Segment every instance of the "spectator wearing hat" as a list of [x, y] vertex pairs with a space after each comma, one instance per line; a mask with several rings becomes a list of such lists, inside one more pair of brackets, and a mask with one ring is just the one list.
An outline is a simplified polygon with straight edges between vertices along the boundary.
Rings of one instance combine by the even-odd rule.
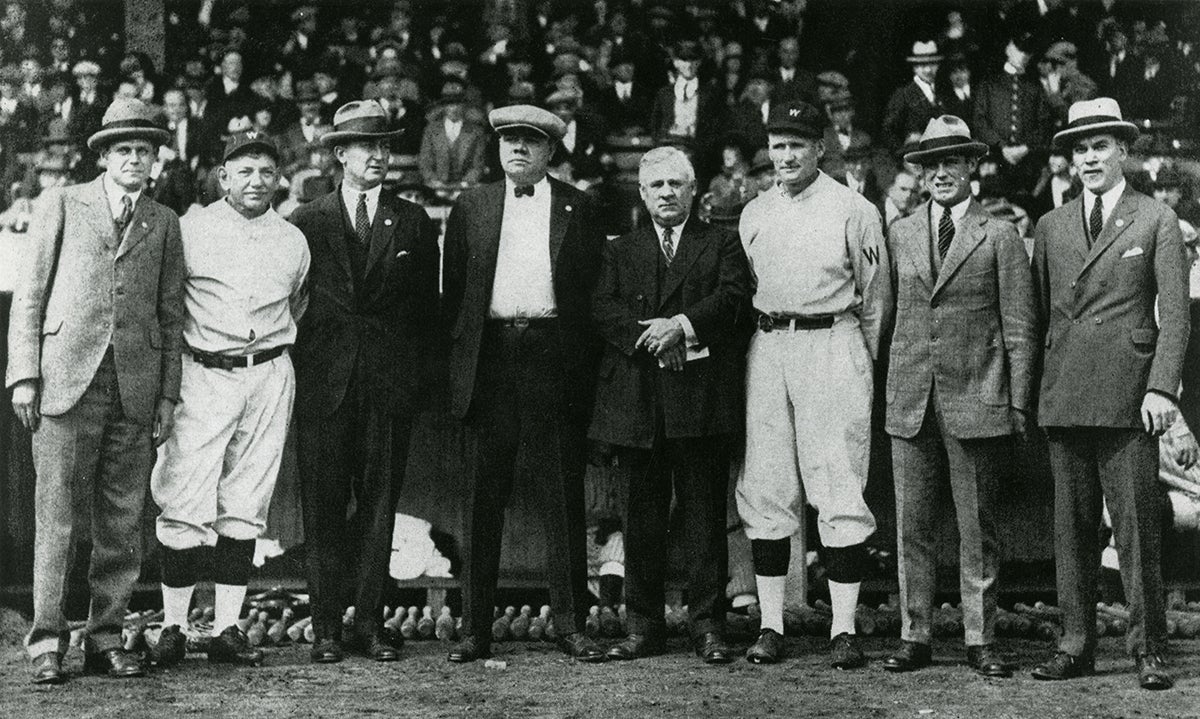
[[649, 124], [651, 108], [654, 95], [637, 72], [636, 58], [633, 52], [627, 46], [614, 46], [609, 61], [609, 66], [612, 77], [612, 85], [600, 91], [598, 105], [604, 111], [606, 124], [610, 132], [622, 134], [637, 134], [645, 131]]
[[1073, 173], [1069, 151], [1062, 147], [1052, 147], [1048, 156], [1047, 164], [1034, 188], [1029, 205], [1029, 213], [1032, 221], [1036, 222], [1042, 215], [1065, 204], [1079, 195], [1082, 190], [1082, 183]]
[[[293, 211], [292, 221], [306, 236], [313, 256], [308, 282], [310, 301], [296, 340], [296, 402], [298, 462], [306, 539], [308, 584], [312, 599], [315, 640], [309, 656], [316, 663], [340, 662], [345, 648], [377, 661], [397, 660], [400, 637], [385, 632], [381, 618], [397, 501], [404, 477], [411, 427], [428, 387], [429, 356], [438, 326], [438, 248], [436, 228], [423, 209], [384, 190], [392, 135], [386, 113], [376, 101], [347, 102], [335, 114], [332, 130], [320, 138], [342, 167], [342, 183], [333, 191]], [[358, 608], [353, 628], [344, 629], [342, 618], [348, 603]]]
[[910, 137], [920, 135], [930, 120], [942, 113], [942, 98], [937, 94], [936, 79], [939, 67], [943, 59], [936, 41], [915, 41], [907, 60], [913, 71], [912, 80], [894, 91], [889, 99], [885, 108], [882, 123], [883, 139], [894, 153], [904, 146]]
[[776, 185], [776, 176], [774, 164], [771, 160], [767, 148], [759, 148], [754, 154], [748, 166], [747, 175], [750, 184], [749, 188], [751, 196], [757, 196], [774, 189]]
[[145, 196], [145, 184], [157, 145], [168, 140], [168, 133], [157, 125], [154, 109], [136, 100], [117, 100], [106, 111], [101, 129], [87, 140], [106, 167], [103, 176], [89, 183], [46, 192], [39, 200], [31, 229], [32, 262], [14, 297], [9, 332], [7, 383], [17, 419], [33, 433], [33, 454], [37, 483], [33, 626], [26, 640], [37, 684], [55, 684], [66, 680], [60, 662], [70, 640], [64, 609], [70, 563], [74, 509], [83, 501], [78, 492], [97, 498], [91, 505], [91, 605], [85, 649], [85, 669], [115, 677], [140, 676], [145, 672], [138, 658], [122, 647], [121, 633], [128, 602], [141, 568], [141, 515], [153, 461], [153, 447], [169, 438], [180, 390], [184, 267], [176, 214]]
[[1193, 195], [1189, 182], [1190, 176], [1186, 173], [1171, 167], [1160, 169], [1157, 176], [1151, 183], [1152, 194], [1155, 199], [1173, 209], [1179, 218], [1200, 229], [1200, 205]]
[[[722, 114], [719, 94], [711, 85], [702, 81], [697, 75], [701, 59], [697, 45], [684, 41], [676, 46], [673, 62], [674, 78], [671, 83], [659, 89], [652, 105], [650, 119], [650, 132], [653, 137], [660, 140], [669, 136], [686, 138], [697, 157], [705, 157], [718, 132]], [[703, 183], [706, 172], [702, 165], [697, 169]]]
[[749, 147], [766, 147], [766, 125], [774, 99], [774, 74], [762, 69], [751, 72], [738, 101], [728, 112], [727, 126], [729, 130], [742, 136]]
[[9, 65], [0, 68], [0, 144], [10, 148], [16, 153], [26, 153], [35, 151], [37, 139], [39, 135], [39, 115], [35, 104], [22, 95], [22, 87], [24, 76], [18, 66]]
[[842, 181], [845, 176], [845, 154], [853, 150], [872, 147], [872, 138], [868, 133], [855, 125], [856, 111], [853, 98], [847, 89], [829, 98], [825, 108], [829, 121], [824, 134], [825, 153], [821, 163], [821, 169], [838, 181]]
[[320, 95], [316, 86], [311, 80], [303, 80], [296, 83], [295, 101], [299, 114], [298, 120], [284, 131], [278, 141], [280, 152], [280, 167], [284, 176], [289, 178], [296, 172], [309, 165], [314, 148], [319, 147], [321, 137], [330, 130], [330, 126], [323, 116]]
[[325, 51], [325, 43], [318, 36], [318, 9], [312, 5], [305, 4], [293, 9], [289, 16], [291, 30], [279, 51], [278, 57], [285, 67], [294, 70], [314, 67]]
[[1094, 98], [1099, 90], [1094, 80], [1081, 73], [1078, 67], [1076, 45], [1067, 41], [1058, 41], [1048, 47], [1038, 64], [1039, 76], [1048, 101], [1055, 115], [1056, 125], [1060, 127], [1065, 121], [1068, 108], [1076, 102]]
[[418, 160], [421, 177], [425, 184], [433, 188], [479, 184], [486, 169], [486, 153], [489, 137], [485, 130], [465, 113], [464, 84], [457, 78], [448, 78], [443, 84], [441, 95], [424, 129]]
[[563, 121], [565, 128], [564, 136], [557, 143], [549, 165], [553, 168], [569, 169], [570, 183], [584, 189], [601, 181], [602, 169], [600, 159], [603, 135], [599, 127], [586, 116], [579, 113], [582, 97], [576, 90], [558, 90], [546, 98], [545, 106]]
[[1117, 101], [1101, 97], [1071, 106], [1066, 128], [1055, 134], [1053, 143], [1068, 148], [1084, 189], [1082, 196], [1043, 216], [1036, 226], [1033, 265], [1039, 339], [1045, 343], [1037, 416], [1046, 433], [1055, 491], [1055, 554], [1059, 602], [1064, 614], [1057, 654], [1034, 669], [1034, 677], [1053, 681], [1093, 674], [1096, 643], [1096, 591], [1100, 549], [1096, 541], [1103, 502], [1110, 516], [1130, 618], [1124, 641], [1138, 668], [1140, 685], [1147, 689], [1168, 689], [1174, 681], [1164, 661], [1167, 633], [1162, 577], [1158, 477], [1159, 438], [1177, 418], [1182, 366], [1189, 333], [1188, 267], [1178, 219], [1174, 211], [1127, 186], [1123, 166], [1138, 128], [1124, 119]]
[[778, 187], [751, 200], [742, 212], [739, 232], [757, 282], [754, 303], [758, 329], [751, 338], [746, 362], [746, 432], [744, 469], [737, 485], [737, 505], [751, 543], [761, 615], [761, 634], [745, 655], [753, 663], [776, 663], [783, 657], [783, 611], [792, 537], [801, 525], [801, 495], [816, 509], [832, 607], [829, 664], [838, 669], [862, 668], [867, 662], [856, 640], [855, 611], [868, 562], [865, 541], [874, 533], [875, 519], [863, 498], [868, 466], [875, 362], [892, 307], [887, 254], [877, 211], [868, 201], [818, 170], [827, 118], [822, 110], [804, 102], [777, 103], [768, 122], [769, 151], [779, 178]]
[[965, 55], [957, 53], [952, 55], [940, 66], [937, 79], [938, 95], [942, 101], [942, 107], [946, 114], [961, 118], [974, 118], [974, 105], [972, 81], [972, 72], [969, 60]]
[[[156, 521], [164, 609], [163, 630], [151, 657], [161, 667], [183, 660], [188, 639], [183, 635], [194, 589], [205, 565], [210, 564], [215, 590], [215, 634], [207, 650], [209, 661], [257, 666], [264, 653], [251, 645], [239, 625], [257, 539], [264, 533], [291, 417], [295, 380], [289, 351], [307, 303], [305, 281], [311, 256], [304, 235], [275, 212], [271, 204], [280, 181], [277, 145], [268, 135], [251, 130], [229, 137], [218, 174], [225, 197], [188, 215], [181, 223], [185, 273], [185, 317], [183, 337], [190, 358], [183, 364], [179, 405], [175, 408], [175, 431], [163, 446], [150, 488], [160, 511]], [[205, 546], [215, 534], [215, 546], [210, 550]]]
[[800, 39], [796, 36], [790, 35], [779, 39], [776, 54], [777, 64], [775, 68], [774, 96], [780, 103], [796, 99], [812, 103], [817, 102], [817, 81], [814, 74], [800, 66]]
[[243, 82], [244, 66], [242, 53], [235, 49], [229, 49], [220, 54], [220, 74], [210, 80], [206, 89], [207, 107], [203, 116], [210, 125], [219, 131], [224, 131], [231, 118], [252, 114], [256, 99], [247, 82]]
[[500, 162], [506, 178], [461, 193], [447, 220], [443, 266], [445, 325], [453, 333], [448, 358], [450, 408], [476, 442], [466, 486], [462, 641], [447, 655], [450, 662], [470, 662], [490, 656], [492, 620], [505, 511], [517, 476], [533, 483], [536, 515], [544, 524], [550, 600], [560, 648], [578, 661], [604, 661], [604, 651], [582, 632], [587, 605], [583, 479], [586, 460], [585, 436], [590, 414], [600, 346], [590, 316], [591, 294], [597, 278], [604, 236], [588, 195], [546, 175], [553, 150], [565, 131], [563, 120], [549, 111], [527, 104], [493, 109], [488, 120], [499, 135]]
[[890, 227], [887, 242], [896, 307], [887, 373], [886, 431], [891, 437], [897, 518], [902, 647], [882, 664], [888, 671], [905, 672], [930, 666], [936, 567], [937, 512], [943, 483], [950, 483], [960, 539], [960, 587], [968, 665], [985, 677], [1009, 677], [1012, 670], [994, 648], [1000, 554], [998, 492], [1012, 460], [1014, 434], [1027, 436], [1032, 428], [1034, 377], [1037, 360], [1034, 300], [1028, 255], [1014, 226], [995, 219], [971, 196], [971, 180], [978, 159], [988, 152], [988, 145], [973, 140], [965, 121], [947, 114], [931, 121], [907, 162], [920, 165], [932, 199]]
[[1047, 140], [1053, 131], [1053, 116], [1042, 87], [1025, 75], [1030, 56], [1030, 37], [1019, 34], [1010, 39], [1005, 48], [1005, 61], [1001, 71], [983, 80], [976, 95], [972, 125], [979, 140], [989, 145], [998, 164], [1002, 193], [1019, 204], [1026, 204], [1046, 158]]
[[885, 202], [875, 167], [876, 161], [876, 152], [868, 145], [852, 145], [841, 153], [841, 174], [830, 176], [862, 196], [878, 208]]
[[[907, 166], [895, 172], [888, 186], [886, 193], [878, 207], [886, 234], [895, 222], [911, 214], [921, 202], [921, 183], [918, 171]], [[912, 150], [916, 150], [916, 143], [913, 143]], [[911, 152], [905, 152], [906, 157]]]

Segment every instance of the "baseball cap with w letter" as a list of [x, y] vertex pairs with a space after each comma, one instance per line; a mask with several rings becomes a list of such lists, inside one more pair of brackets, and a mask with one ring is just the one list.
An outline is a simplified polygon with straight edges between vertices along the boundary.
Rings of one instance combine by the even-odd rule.
[[814, 106], [804, 101], [796, 100], [771, 106], [766, 129], [769, 133], [793, 134], [805, 137], [819, 139], [823, 137], [827, 119], [826, 114]]

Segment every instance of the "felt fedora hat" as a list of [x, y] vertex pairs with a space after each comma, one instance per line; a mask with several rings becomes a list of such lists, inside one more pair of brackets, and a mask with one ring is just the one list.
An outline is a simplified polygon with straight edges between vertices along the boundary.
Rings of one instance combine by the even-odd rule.
[[1110, 134], [1131, 143], [1140, 135], [1136, 125], [1123, 119], [1121, 110], [1116, 100], [1104, 96], [1090, 100], [1078, 101], [1069, 107], [1067, 126], [1053, 136], [1053, 145], [1061, 147], [1066, 146], [1082, 137], [1098, 134]]
[[153, 107], [137, 99], [118, 97], [110, 105], [103, 116], [101, 129], [90, 136], [86, 143], [89, 149], [98, 152], [113, 142], [137, 139], [149, 141], [156, 145], [162, 145], [171, 139], [170, 133], [160, 124], [158, 111]]
[[906, 152], [903, 158], [906, 163], [923, 164], [944, 157], [955, 155], [961, 155], [971, 158], [983, 157], [988, 151], [988, 145], [972, 139], [969, 128], [964, 121], [954, 115], [943, 115], [929, 121], [914, 151]]
[[330, 147], [358, 140], [365, 140], [391, 138], [401, 135], [403, 130], [388, 130], [388, 114], [376, 100], [356, 100], [344, 104], [335, 112], [332, 130], [321, 137], [321, 141], [325, 146]]

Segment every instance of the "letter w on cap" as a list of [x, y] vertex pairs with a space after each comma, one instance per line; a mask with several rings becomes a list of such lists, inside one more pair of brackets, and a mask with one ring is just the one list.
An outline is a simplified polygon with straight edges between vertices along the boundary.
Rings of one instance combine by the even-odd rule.
[[801, 113], [801, 109], [799, 108], [793, 108], [789, 110], [789, 115], [792, 117], [796, 117]]

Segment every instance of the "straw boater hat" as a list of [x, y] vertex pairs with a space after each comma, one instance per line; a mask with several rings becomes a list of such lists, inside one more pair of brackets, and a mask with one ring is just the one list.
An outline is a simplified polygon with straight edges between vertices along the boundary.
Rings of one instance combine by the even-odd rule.
[[1136, 125], [1123, 119], [1121, 110], [1116, 100], [1110, 98], [1102, 97], [1073, 103], [1068, 111], [1068, 122], [1066, 128], [1056, 133], [1052, 143], [1057, 146], [1066, 146], [1082, 137], [1098, 134], [1111, 134], [1131, 144], [1138, 137], [1139, 131]]
[[566, 133], [566, 125], [557, 115], [545, 109], [531, 105], [512, 105], [492, 110], [489, 114], [489, 123], [498, 133], [503, 133], [507, 130], [522, 129], [530, 130], [546, 136], [553, 143], [561, 139]]
[[905, 153], [903, 160], [907, 163], [924, 164], [940, 158], [955, 155], [961, 155], [971, 158], [979, 158], [986, 154], [989, 148], [987, 144], [973, 140], [967, 125], [964, 121], [954, 115], [943, 115], [929, 121], [914, 151]]
[[320, 138], [323, 145], [330, 147], [359, 140], [384, 139], [396, 137], [403, 133], [403, 130], [388, 131], [388, 116], [382, 106], [375, 100], [359, 100], [344, 104], [335, 112], [332, 129]]
[[158, 114], [155, 108], [137, 99], [118, 97], [110, 105], [103, 116], [101, 129], [89, 137], [87, 141], [88, 148], [98, 152], [114, 142], [126, 140], [146, 140], [156, 145], [168, 143], [172, 135], [158, 122]]
[[942, 61], [943, 57], [935, 41], [930, 40], [928, 41], [918, 41], [914, 42], [911, 52], [907, 59], [910, 64], [919, 64], [936, 63]]

